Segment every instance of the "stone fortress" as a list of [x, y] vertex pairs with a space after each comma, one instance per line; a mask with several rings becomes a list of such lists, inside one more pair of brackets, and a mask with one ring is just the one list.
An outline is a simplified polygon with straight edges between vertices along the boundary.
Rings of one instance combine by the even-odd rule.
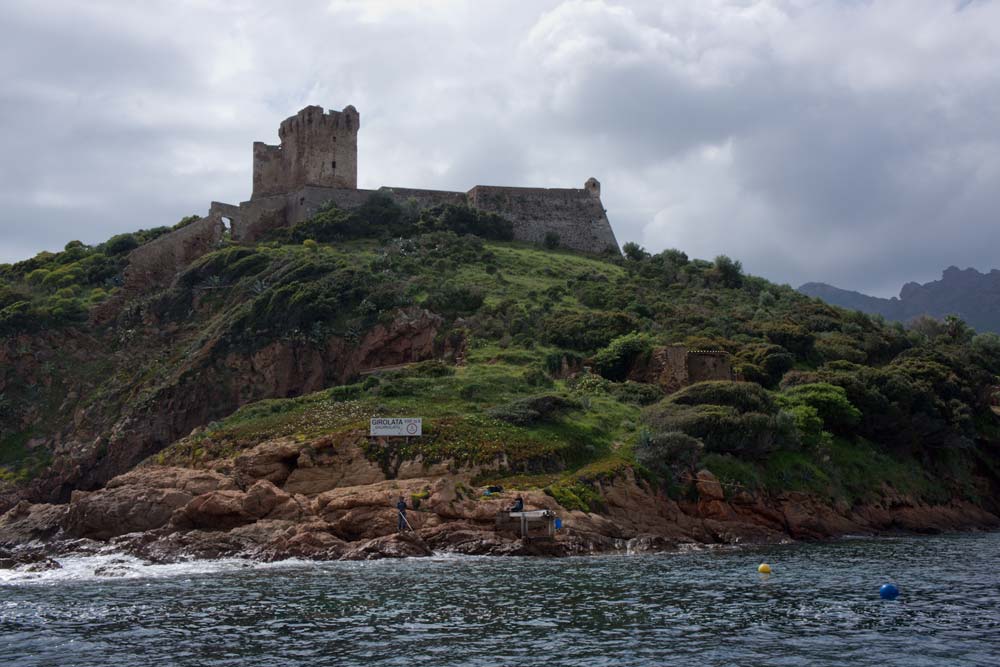
[[[253, 146], [253, 190], [250, 200], [237, 205], [212, 202], [210, 215], [230, 219], [233, 240], [245, 243], [255, 242], [272, 229], [292, 225], [310, 218], [321, 207], [331, 202], [343, 210], [358, 207], [375, 191], [357, 189], [357, 139], [361, 117], [353, 106], [329, 112], [318, 106], [308, 106], [281, 123], [279, 129], [280, 146], [256, 142]], [[549, 232], [557, 234], [562, 247], [592, 253], [620, 250], [600, 199], [600, 183], [591, 177], [581, 189], [552, 189], [477, 185], [467, 192], [458, 192], [392, 187], [379, 188], [401, 203], [413, 201], [422, 209], [442, 204], [466, 205], [498, 214], [512, 221], [516, 240], [540, 244]]]
[[478, 185], [466, 192], [387, 187], [376, 190], [357, 189], [357, 139], [361, 116], [353, 106], [327, 113], [321, 106], [307, 106], [279, 125], [280, 145], [253, 143], [253, 187], [250, 200], [235, 205], [212, 201], [209, 215], [140, 247], [132, 252], [125, 278], [126, 290], [170, 282], [180, 268], [218, 246], [228, 228], [233, 240], [247, 244], [255, 243], [273, 229], [290, 226], [309, 219], [322, 207], [331, 203], [344, 210], [360, 207], [375, 191], [387, 194], [401, 204], [415, 202], [420, 209], [442, 204], [466, 205], [499, 214], [513, 222], [515, 240], [541, 244], [550, 232], [558, 236], [560, 247], [590, 253], [621, 252], [601, 201], [599, 181], [590, 177], [581, 189], [553, 189]]

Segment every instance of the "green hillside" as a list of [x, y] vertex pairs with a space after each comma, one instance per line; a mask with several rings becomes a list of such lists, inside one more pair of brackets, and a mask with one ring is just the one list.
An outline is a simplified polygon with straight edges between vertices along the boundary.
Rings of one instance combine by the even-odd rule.
[[[331, 210], [249, 248], [228, 241], [183, 269], [173, 285], [128, 291], [121, 288], [129, 251], [166, 230], [121, 235], [95, 247], [72, 242], [63, 251], [0, 267], [0, 331], [3, 362], [0, 398], [0, 510], [24, 495], [36, 500], [65, 498], [71, 488], [92, 488], [145, 459], [204, 467], [275, 436], [309, 439], [364, 429], [371, 415], [423, 416], [426, 436], [389, 451], [371, 446], [366, 454], [390, 472], [408, 458], [488, 467], [482, 480], [546, 488], [566, 507], [601, 508], [590, 482], [630, 466], [680, 497], [696, 469], [707, 467], [725, 482], [727, 493], [802, 491], [845, 503], [875, 498], [889, 488], [936, 504], [957, 498], [992, 504], [999, 472], [1000, 418], [992, 411], [1000, 369], [1000, 336], [975, 333], [958, 320], [949, 320], [933, 338], [864, 314], [845, 311], [750, 275], [731, 259], [696, 260], [675, 249], [652, 255], [629, 243], [624, 257], [580, 255], [558, 249], [558, 239], [549, 239], [549, 249], [513, 243], [504, 220], [455, 206], [419, 211], [376, 196], [356, 213]], [[699, 383], [668, 396], [656, 385], [633, 381], [654, 350], [670, 343], [728, 352], [743, 382]], [[430, 335], [418, 360], [382, 347], [359, 363], [359, 351], [404, 325], [409, 336]], [[371, 360], [401, 367], [371, 370]]]

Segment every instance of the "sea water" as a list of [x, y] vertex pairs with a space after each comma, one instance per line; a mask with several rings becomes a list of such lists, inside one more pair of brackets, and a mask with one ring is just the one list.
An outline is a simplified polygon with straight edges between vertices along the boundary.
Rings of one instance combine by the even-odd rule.
[[[262, 565], [230, 560], [151, 565], [135, 559], [109, 556], [60, 558], [62, 569], [39, 573], [0, 570], [0, 665], [20, 665], [363, 666], [657, 665], [1000, 665], [1000, 533], [869, 539], [752, 548], [693, 550], [660, 555], [587, 557], [560, 559], [441, 557], [358, 563], [286, 562]], [[880, 584], [894, 582], [902, 593], [894, 602], [879, 599]], [[761, 561], [773, 566], [769, 577], [756, 572]]]

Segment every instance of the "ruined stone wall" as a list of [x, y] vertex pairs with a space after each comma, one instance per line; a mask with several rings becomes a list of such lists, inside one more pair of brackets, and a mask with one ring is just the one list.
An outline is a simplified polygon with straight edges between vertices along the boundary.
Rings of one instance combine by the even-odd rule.
[[216, 248], [221, 240], [225, 229], [219, 214], [212, 214], [162, 236], [133, 250], [128, 257], [128, 263], [124, 275], [124, 288], [126, 292], [136, 292], [160, 285], [169, 285], [180, 270], [194, 260]]
[[670, 393], [676, 391], [689, 384], [688, 368], [686, 363], [687, 349], [682, 346], [670, 346], [656, 349], [652, 352], [650, 367], [654, 375], [649, 380], [663, 388], [665, 392]]
[[400, 188], [381, 188], [377, 191], [373, 190], [363, 190], [315, 187], [309, 186], [288, 195], [286, 215], [289, 226], [311, 218], [321, 207], [331, 202], [335, 203], [338, 208], [349, 210], [360, 207], [375, 191], [390, 195], [399, 205], [405, 205], [412, 200], [422, 209], [448, 203], [459, 205], [466, 205], [466, 194], [461, 192]]
[[[234, 215], [226, 215], [232, 219], [231, 237], [237, 242], [247, 244], [257, 243], [268, 231], [288, 226], [286, 215], [287, 198], [283, 194], [255, 199], [241, 203]], [[226, 216], [222, 208], [218, 207], [212, 210]], [[231, 211], [231, 205], [226, 205]]]
[[392, 187], [382, 187], [379, 192], [390, 194], [399, 205], [406, 205], [410, 200], [415, 201], [419, 208], [423, 209], [445, 204], [464, 206], [468, 204], [467, 193], [462, 192]]
[[731, 381], [735, 379], [732, 370], [729, 354], [723, 351], [714, 351], [696, 350], [687, 353], [687, 368], [690, 383], [718, 380], [725, 381]]
[[469, 191], [468, 199], [471, 206], [496, 213], [514, 222], [514, 232], [516, 240], [541, 244], [549, 232], [559, 235], [560, 246], [584, 252], [600, 253], [609, 248], [619, 249], [617, 242], [600, 199], [600, 189], [596, 180], [590, 178], [584, 189], [555, 189], [488, 186], [476, 186]]
[[279, 128], [280, 146], [273, 146], [255, 141], [253, 148], [253, 199], [296, 191], [307, 185], [352, 189], [357, 187], [357, 135], [360, 125], [360, 116], [352, 105], [340, 112], [332, 111], [325, 113], [321, 106], [308, 106], [282, 122]]

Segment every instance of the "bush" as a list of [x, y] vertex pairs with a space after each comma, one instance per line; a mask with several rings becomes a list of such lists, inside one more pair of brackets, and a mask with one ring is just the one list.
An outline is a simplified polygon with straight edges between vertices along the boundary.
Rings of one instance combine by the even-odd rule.
[[741, 263], [730, 258], [724, 255], [720, 255], [715, 258], [714, 265], [714, 270], [720, 281], [723, 286], [729, 288], [738, 288], [742, 285], [743, 279], [743, 272]]
[[709, 452], [737, 454], [747, 458], [759, 458], [778, 449], [795, 449], [799, 442], [793, 417], [787, 413], [767, 414], [756, 412], [741, 413], [733, 407], [718, 405], [678, 405], [668, 401], [647, 409], [643, 417], [656, 434], [679, 431], [702, 441]]
[[432, 291], [425, 302], [427, 308], [446, 317], [452, 318], [469, 315], [475, 312], [482, 306], [484, 299], [482, 292], [478, 288], [461, 285], [447, 284]]
[[612, 393], [619, 401], [643, 406], [652, 404], [663, 398], [663, 390], [657, 385], [629, 381], [616, 385], [612, 389]]
[[121, 255], [129, 252], [139, 246], [139, 242], [135, 235], [130, 233], [116, 235], [110, 238], [104, 245], [105, 252], [110, 255]]
[[728, 406], [734, 408], [739, 412], [759, 412], [769, 414], [777, 413], [777, 405], [769, 391], [756, 384], [744, 382], [710, 381], [693, 384], [684, 388], [670, 397], [669, 402], [681, 405], [698, 405], [707, 404]]
[[814, 383], [799, 385], [786, 390], [777, 396], [778, 404], [787, 409], [792, 409], [802, 405], [814, 409], [824, 427], [834, 433], [845, 435], [850, 435], [861, 420], [861, 412], [848, 400], [845, 388], [826, 383]]
[[713, 473], [723, 485], [724, 490], [727, 496], [731, 495], [737, 490], [752, 493], [761, 487], [760, 478], [754, 466], [729, 455], [709, 454], [702, 459], [701, 465]]
[[512, 424], [524, 426], [546, 420], [561, 411], [580, 407], [578, 402], [556, 394], [547, 394], [529, 398], [519, 399], [490, 410], [488, 414], [492, 417]]
[[638, 333], [630, 333], [613, 340], [593, 357], [593, 362], [595, 370], [607, 379], [614, 381], [621, 381], [625, 379], [632, 366], [639, 360], [648, 357], [652, 349], [652, 341], [647, 335]]
[[637, 461], [661, 478], [666, 479], [680, 471], [693, 469], [697, 464], [704, 451], [705, 447], [701, 441], [682, 432], [672, 431], [653, 435], [647, 438], [640, 438], [636, 448], [636, 457]]
[[650, 256], [648, 252], [643, 247], [636, 243], [631, 241], [626, 243], [622, 247], [622, 251], [625, 257], [630, 261], [639, 262], [649, 258]]
[[559, 313], [549, 318], [544, 325], [544, 334], [548, 342], [561, 347], [584, 351], [593, 350], [606, 346], [615, 338], [636, 330], [639, 324], [631, 315], [618, 311], [586, 312], [585, 313], [573, 312]]
[[419, 219], [413, 232], [421, 233], [446, 231], [461, 235], [471, 234], [486, 239], [504, 241], [514, 240], [513, 222], [496, 214], [467, 206], [447, 204], [436, 206], [421, 212]]

